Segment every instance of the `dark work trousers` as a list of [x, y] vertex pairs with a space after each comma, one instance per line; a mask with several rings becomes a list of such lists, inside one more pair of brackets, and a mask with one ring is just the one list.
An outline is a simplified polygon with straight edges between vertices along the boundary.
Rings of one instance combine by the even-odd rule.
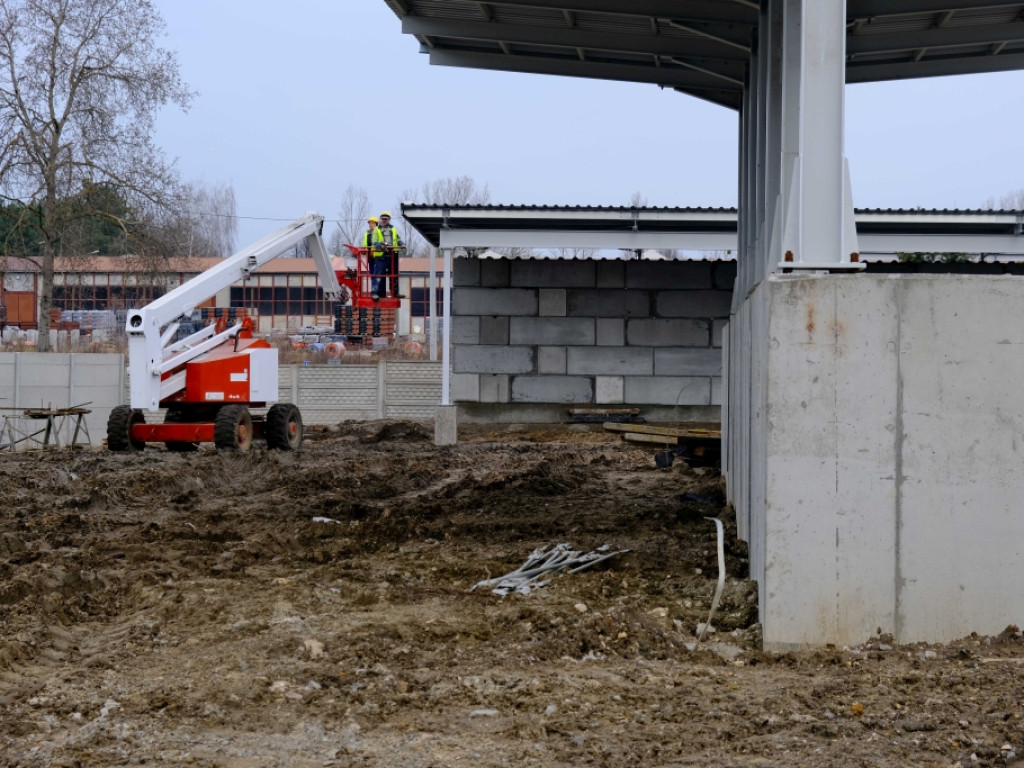
[[389, 279], [390, 291], [392, 295], [399, 292], [398, 276], [399, 264], [399, 257], [397, 249], [388, 249], [388, 254], [390, 281]]
[[383, 276], [387, 271], [389, 263], [389, 257], [386, 255], [370, 258], [371, 290], [372, 295], [379, 297], [383, 295], [383, 286], [384, 280]]

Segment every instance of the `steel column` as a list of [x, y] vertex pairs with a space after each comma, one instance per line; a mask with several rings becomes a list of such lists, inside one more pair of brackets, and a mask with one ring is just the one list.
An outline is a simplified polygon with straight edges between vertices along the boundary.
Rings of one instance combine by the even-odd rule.
[[846, 0], [818, 0], [814, 3], [801, 3], [801, 89], [799, 189], [801, 244], [793, 259], [801, 266], [820, 267], [839, 266], [850, 261], [849, 254], [843, 254], [844, 228], [844, 118], [845, 95]]
[[450, 394], [451, 314], [452, 255], [454, 249], [444, 248], [443, 301], [443, 336], [442, 359], [442, 392], [441, 405], [446, 406], [451, 405]]

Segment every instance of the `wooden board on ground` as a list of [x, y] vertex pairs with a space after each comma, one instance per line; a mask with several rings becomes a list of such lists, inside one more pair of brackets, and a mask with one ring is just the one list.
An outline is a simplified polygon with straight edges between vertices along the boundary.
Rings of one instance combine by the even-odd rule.
[[675, 436], [667, 435], [636, 433], [629, 433], [627, 432], [622, 434], [622, 438], [629, 442], [651, 444], [655, 444], [665, 446], [675, 446], [679, 444], [679, 438]]
[[640, 411], [640, 408], [569, 408], [570, 415], [614, 414], [638, 415]]
[[651, 425], [643, 425], [623, 424], [611, 422], [606, 422], [603, 426], [605, 430], [626, 433], [624, 437], [630, 434], [642, 434], [668, 437], [698, 439], [721, 439], [721, 430], [715, 430], [692, 428], [662, 427]]

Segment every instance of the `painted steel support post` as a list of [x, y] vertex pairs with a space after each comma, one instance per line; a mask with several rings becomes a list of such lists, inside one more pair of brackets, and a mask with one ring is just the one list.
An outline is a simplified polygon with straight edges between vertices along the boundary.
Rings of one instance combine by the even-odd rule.
[[429, 360], [436, 362], [437, 360], [436, 303], [435, 299], [437, 286], [436, 275], [436, 250], [431, 247], [429, 257], [428, 298], [429, 340]]
[[444, 249], [443, 302], [443, 335], [442, 358], [442, 395], [441, 406], [447, 406], [451, 404], [450, 393], [451, 320], [451, 294], [452, 272], [452, 257], [453, 249]]
[[767, 106], [766, 117], [767, 124], [766, 143], [765, 194], [766, 198], [765, 215], [762, 232], [762, 262], [765, 274], [773, 271], [781, 258], [781, 241], [779, 235], [781, 216], [780, 210], [781, 200], [783, 110], [783, 45], [784, 7], [782, 0], [774, 0], [768, 4], [767, 12], [762, 14], [764, 27], [768, 42], [765, 53], [765, 57], [768, 70], [766, 101]]
[[798, 162], [793, 176], [795, 197], [799, 219], [795, 248], [787, 250], [779, 267], [785, 269], [863, 269], [847, 249], [850, 245], [845, 219], [852, 216], [852, 199], [848, 199], [844, 154], [845, 61], [846, 39], [846, 0], [817, 0], [813, 3], [801, 1], [799, 15], [784, 19], [787, 26], [799, 22], [799, 32], [794, 35], [784, 34], [787, 42], [798, 40], [800, 48], [800, 102]]
[[768, 72], [767, 59], [769, 40], [766, 28], [767, 14], [763, 3], [759, 26], [756, 32], [756, 41], [751, 60], [752, 73], [751, 80], [755, 88], [753, 102], [754, 106], [753, 119], [753, 150], [754, 158], [751, 195], [753, 208], [751, 219], [752, 229], [750, 235], [754, 284], [758, 283], [766, 277], [766, 268], [764, 252], [765, 245], [763, 241], [766, 196], [766, 149]]
[[802, 0], [776, 0], [783, 5], [782, 54], [782, 107], [780, 116], [782, 162], [779, 195], [779, 245], [776, 263], [781, 262], [786, 252], [794, 254], [800, 250], [799, 236], [800, 230], [799, 184], [800, 170], [801, 82], [801, 60]]

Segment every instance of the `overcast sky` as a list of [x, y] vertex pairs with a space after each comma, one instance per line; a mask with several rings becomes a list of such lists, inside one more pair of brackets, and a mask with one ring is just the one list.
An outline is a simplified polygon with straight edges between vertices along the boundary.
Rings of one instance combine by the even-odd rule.
[[[402, 34], [399, 21], [382, 0], [154, 0], [167, 22], [166, 47], [177, 51], [183, 77], [197, 95], [188, 113], [168, 109], [160, 115], [156, 140], [188, 180], [234, 186], [240, 223], [238, 249], [311, 210], [336, 219], [343, 191], [350, 184], [365, 188], [375, 209], [396, 208], [402, 192], [440, 178], [466, 175], [489, 189], [492, 204], [625, 205], [637, 191], [654, 206], [734, 206], [736, 202], [737, 112], [654, 86], [430, 66], [414, 37]], [[856, 207], [978, 208], [1024, 186], [1024, 71], [847, 86], [846, 146]]]

